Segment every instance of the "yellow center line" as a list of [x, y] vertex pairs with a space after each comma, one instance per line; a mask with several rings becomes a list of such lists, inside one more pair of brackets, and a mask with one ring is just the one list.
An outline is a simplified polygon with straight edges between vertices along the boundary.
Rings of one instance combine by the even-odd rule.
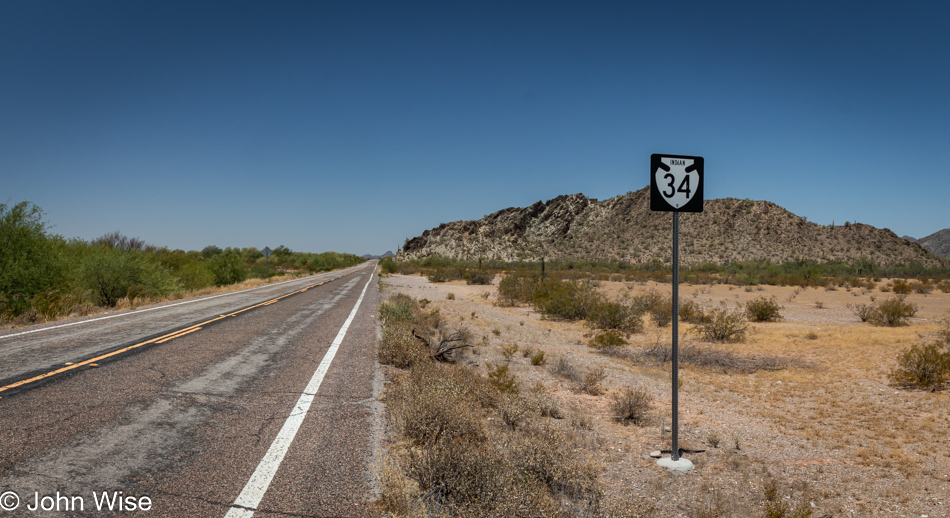
[[129, 346], [112, 352], [77, 363], [69, 363], [64, 367], [24, 380], [1, 387], [0, 392], [4, 391], [37, 381], [90, 364], [93, 364], [102, 360], [128, 351], [154, 342], [160, 343], [175, 337], [195, 331], [199, 329], [204, 325], [219, 320], [224, 317], [218, 317], [187, 328]]
[[194, 332], [203, 329], [202, 327], [198, 327], [176, 334], [155, 342], [156, 344], [160, 344], [168, 341]]
[[97, 362], [134, 349], [152, 343], [161, 343], [200, 330], [203, 326], [224, 318], [232, 317], [249, 310], [275, 303], [281, 299], [296, 293], [305, 291], [311, 287], [320, 286], [344, 276], [332, 278], [295, 292], [228, 314], [179, 330], [102, 355], [77, 363], [67, 362], [64, 367], [24, 380], [0, 387], [1, 392], [40, 380], [87, 365], [98, 366]]

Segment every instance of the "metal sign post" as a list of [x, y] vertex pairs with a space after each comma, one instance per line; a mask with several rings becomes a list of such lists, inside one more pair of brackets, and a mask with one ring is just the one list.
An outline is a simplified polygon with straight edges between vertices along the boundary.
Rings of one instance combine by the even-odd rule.
[[678, 241], [680, 212], [702, 212], [703, 196], [703, 177], [704, 161], [702, 157], [675, 155], [666, 155], [652, 154], [651, 159], [651, 211], [673, 212], [672, 245], [672, 377], [672, 438], [671, 457], [659, 459], [658, 464], [671, 470], [691, 470], [693, 466], [689, 460], [680, 458], [678, 440], [678, 387], [678, 295], [679, 273], [679, 250]]
[[269, 255], [271, 254], [271, 250], [270, 248], [265, 246], [265, 248], [261, 251], [265, 258], [266, 274], [269, 278]]

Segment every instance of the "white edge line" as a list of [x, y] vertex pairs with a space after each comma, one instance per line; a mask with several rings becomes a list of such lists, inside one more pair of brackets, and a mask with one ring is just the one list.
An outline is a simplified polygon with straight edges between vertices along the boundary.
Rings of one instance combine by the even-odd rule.
[[[231, 292], [224, 293], [177, 303], [159, 306], [147, 309], [135, 310], [125, 313], [64, 324], [10, 334], [0, 336], [0, 340], [23, 335], [90, 323], [103, 320], [134, 315], [150, 311], [188, 304], [196, 302], [209, 300], [220, 297], [245, 293], [267, 287], [273, 287], [292, 282], [298, 281], [301, 279], [293, 279], [285, 281], [271, 284], [266, 284], [253, 288]], [[323, 275], [333, 273], [325, 271]]]
[[228, 512], [224, 518], [251, 518], [269, 486], [304, 419], [328, 369], [350, 325], [354, 319], [373, 277], [372, 273], [352, 310], [297, 402], [294, 408], [266, 453]]

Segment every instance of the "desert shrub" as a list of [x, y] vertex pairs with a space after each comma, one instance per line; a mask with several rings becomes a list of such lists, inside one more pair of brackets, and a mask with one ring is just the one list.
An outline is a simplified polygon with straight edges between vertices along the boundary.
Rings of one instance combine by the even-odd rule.
[[647, 294], [634, 298], [634, 306], [638, 306], [648, 313], [655, 324], [659, 327], [664, 327], [670, 324], [672, 317], [672, 301], [671, 297], [664, 297], [655, 291], [651, 291]]
[[[692, 365], [709, 368], [726, 374], [735, 373], [752, 373], [758, 371], [777, 371], [793, 366], [807, 367], [807, 363], [795, 361], [785, 358], [768, 355], [754, 355], [740, 354], [708, 346], [686, 346], [679, 349], [679, 363], [685, 365]], [[631, 359], [640, 362], [655, 362], [666, 363], [672, 360], [672, 346], [658, 344], [652, 347], [638, 351], [617, 351], [608, 353]]]
[[47, 233], [48, 224], [43, 221], [43, 212], [37, 205], [24, 201], [12, 206], [0, 202], [0, 315], [7, 313], [13, 318], [30, 308], [30, 300], [37, 295], [61, 287], [66, 268], [56, 250], [62, 246], [62, 240], [57, 236], [52, 236]]
[[571, 357], [563, 356], [557, 359], [550, 369], [551, 373], [558, 376], [571, 380], [576, 381], [581, 381], [581, 374], [570, 358]]
[[934, 288], [933, 284], [924, 280], [923, 282], [916, 282], [912, 284], [912, 289], [914, 293], [923, 294], [927, 294], [931, 293]]
[[403, 323], [410, 322], [414, 317], [418, 307], [418, 303], [411, 297], [404, 294], [398, 293], [391, 296], [390, 298], [379, 305], [379, 317], [386, 323]]
[[691, 300], [687, 300], [681, 303], [678, 314], [680, 321], [695, 324], [703, 323], [706, 319], [706, 316], [699, 304]]
[[458, 268], [452, 267], [437, 267], [431, 270], [430, 270], [427, 276], [428, 280], [433, 283], [441, 283], [461, 279], [462, 275]]
[[517, 344], [509, 344], [501, 347], [501, 351], [504, 358], [508, 363], [517, 352], [518, 352], [519, 348]]
[[490, 389], [482, 378], [470, 370], [433, 362], [419, 362], [408, 371], [401, 373], [397, 382], [390, 385], [386, 400], [389, 420], [411, 444], [421, 445], [466, 438], [478, 440], [485, 436], [481, 420], [482, 413], [491, 400]]
[[127, 297], [148, 297], [165, 295], [180, 289], [180, 284], [154, 257], [137, 250], [124, 251], [116, 248], [96, 248], [91, 250], [81, 261], [79, 268], [80, 285], [91, 292], [92, 299], [97, 305], [115, 306], [119, 299]]
[[581, 391], [594, 396], [600, 395], [604, 393], [602, 383], [607, 377], [606, 373], [603, 367], [597, 367], [584, 373], [581, 378], [580, 387]]
[[498, 365], [487, 363], [488, 373], [488, 379], [490, 384], [501, 393], [519, 393], [519, 388], [517, 380], [513, 373], [511, 373], [509, 365], [505, 363]]
[[594, 349], [602, 351], [624, 346], [628, 343], [620, 331], [614, 329], [610, 329], [597, 334], [589, 341], [588, 346]]
[[653, 321], [658, 327], [665, 327], [671, 323], [672, 319], [672, 301], [671, 297], [663, 297], [648, 310]]
[[891, 327], [903, 326], [908, 325], [910, 318], [916, 315], [918, 309], [917, 305], [906, 301], [906, 296], [901, 295], [887, 299], [879, 303], [875, 309], [869, 315], [867, 321], [875, 325]]
[[396, 326], [385, 326], [382, 331], [382, 336], [377, 347], [377, 359], [382, 364], [400, 368], [406, 368], [427, 359], [428, 354], [424, 346], [410, 334], [409, 330]]
[[938, 289], [944, 293], [950, 293], [950, 280], [941, 280], [936, 286]]
[[581, 320], [586, 318], [591, 310], [601, 301], [601, 297], [588, 282], [572, 280], [567, 282], [556, 279], [544, 278], [537, 285], [533, 302], [536, 308], [547, 316], [570, 321]]
[[82, 308], [92, 306], [88, 299], [88, 293], [79, 292], [69, 293], [63, 293], [56, 289], [36, 295], [31, 302], [32, 307], [25, 312], [29, 321], [36, 322], [40, 316], [46, 320], [50, 320], [63, 316], [67, 316], [74, 312], [82, 312]]
[[745, 340], [748, 327], [744, 312], [740, 310], [734, 311], [730, 310], [723, 302], [716, 308], [711, 310], [707, 313], [708, 321], [698, 324], [696, 328], [704, 340], [716, 342], [740, 342]]
[[396, 267], [399, 273], [403, 275], [411, 275], [419, 272], [420, 268], [415, 264], [405, 261], [397, 263]]
[[612, 302], [598, 302], [587, 315], [587, 325], [594, 329], [618, 331], [624, 333], [638, 333], [643, 331], [642, 309], [638, 306]]
[[811, 516], [813, 511], [808, 504], [800, 501], [799, 505], [792, 509], [789, 502], [782, 498], [774, 481], [770, 479], [765, 485], [764, 489], [765, 505], [765, 518], [807, 518]]
[[611, 396], [610, 409], [614, 418], [625, 425], [631, 423], [638, 425], [643, 425], [652, 406], [652, 399], [647, 391], [640, 387], [628, 387]]
[[913, 291], [911, 286], [906, 282], [900, 281], [895, 282], [891, 288], [895, 294], [909, 294]]
[[390, 258], [382, 259], [378, 264], [381, 273], [386, 274], [390, 274], [397, 273], [398, 269], [396, 263]]
[[860, 303], [856, 304], [849, 304], [847, 305], [855, 314], [862, 322], [867, 322], [870, 317], [876, 309], [875, 305], [867, 303]]
[[769, 297], [762, 296], [749, 301], [745, 305], [746, 316], [753, 322], [772, 322], [782, 319], [781, 308], [775, 296]]
[[915, 344], [898, 356], [898, 365], [890, 375], [892, 381], [896, 384], [916, 388], [931, 388], [941, 385], [950, 378], [950, 348], [945, 344], [933, 341], [922, 344]]
[[541, 279], [538, 275], [525, 271], [519, 271], [505, 275], [503, 279], [499, 282], [498, 291], [499, 303], [504, 306], [512, 306], [531, 303], [534, 298], [535, 289]]
[[233, 284], [244, 281], [247, 277], [246, 263], [240, 255], [227, 251], [226, 252], [217, 254], [207, 260], [208, 267], [214, 279], [214, 285], [219, 286], [224, 286]]
[[495, 277], [495, 273], [487, 270], [468, 270], [465, 274], [465, 278], [468, 285], [490, 285]]
[[945, 328], [937, 333], [938, 338], [950, 351], [950, 318], [944, 319]]
[[529, 405], [526, 400], [516, 395], [506, 395], [501, 401], [497, 408], [497, 410], [506, 426], [513, 430], [518, 429], [530, 416], [532, 409]]
[[545, 355], [544, 351], [538, 351], [530, 356], [530, 360], [531, 364], [535, 366], [539, 366], [545, 363]]
[[547, 417], [555, 419], [563, 419], [565, 416], [558, 403], [557, 400], [548, 397], [540, 393], [535, 399], [534, 402], [539, 414], [543, 417]]

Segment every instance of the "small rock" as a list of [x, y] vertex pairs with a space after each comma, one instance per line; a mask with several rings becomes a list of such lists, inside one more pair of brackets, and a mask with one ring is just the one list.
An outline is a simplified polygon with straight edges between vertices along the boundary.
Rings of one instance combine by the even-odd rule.
[[656, 450], [652, 452], [648, 455], [652, 458], [660, 458], [662, 455], [661, 451], [657, 450]]

